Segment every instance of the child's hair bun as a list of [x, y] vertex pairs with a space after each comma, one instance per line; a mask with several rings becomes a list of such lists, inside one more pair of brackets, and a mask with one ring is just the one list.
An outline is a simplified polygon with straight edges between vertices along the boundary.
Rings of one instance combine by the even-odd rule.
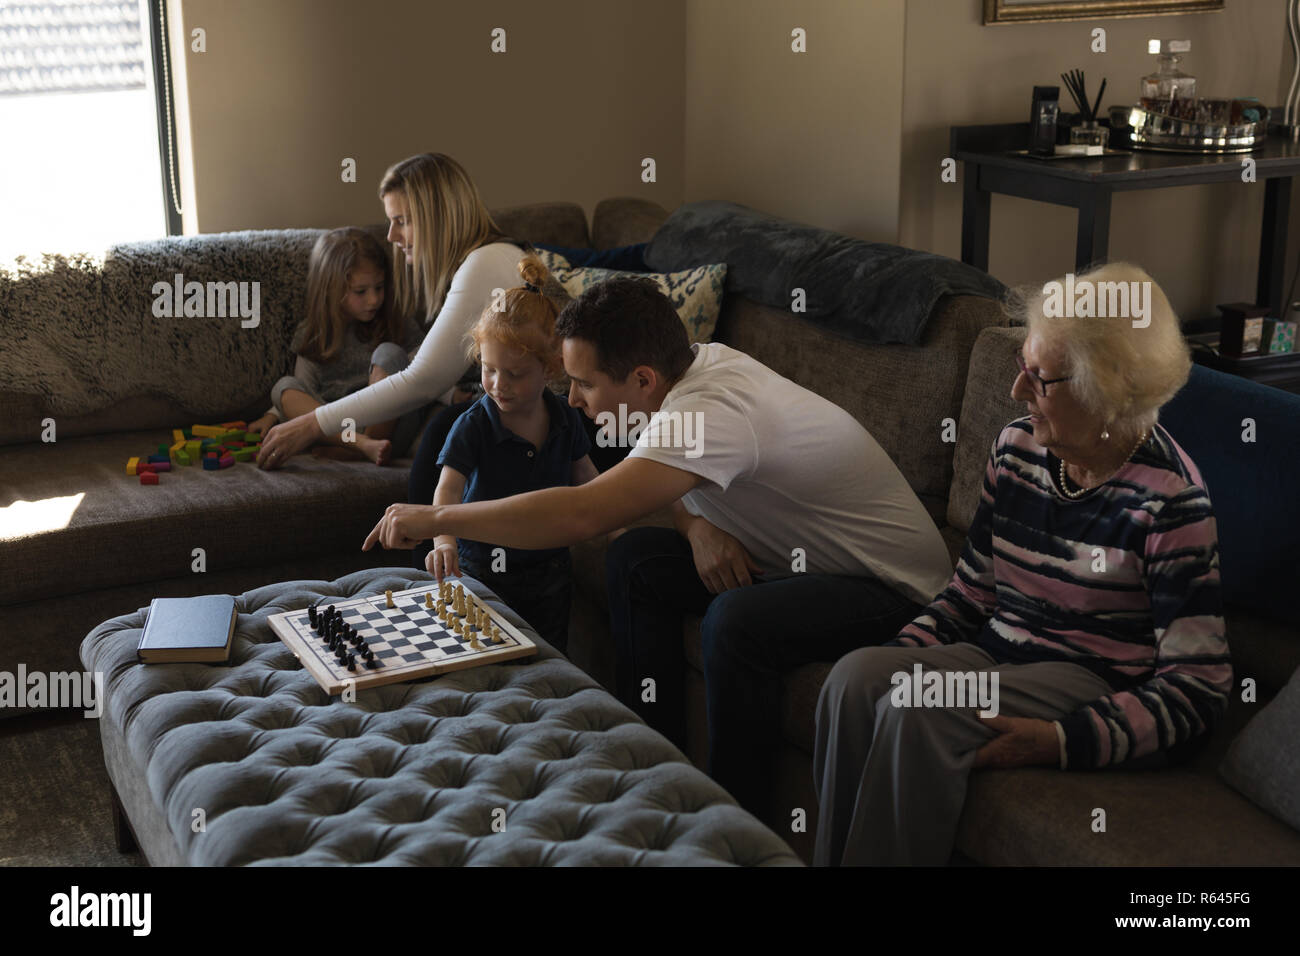
[[539, 292], [544, 289], [550, 277], [549, 271], [539, 257], [530, 253], [521, 258], [517, 267], [520, 275], [525, 283], [535, 287]]

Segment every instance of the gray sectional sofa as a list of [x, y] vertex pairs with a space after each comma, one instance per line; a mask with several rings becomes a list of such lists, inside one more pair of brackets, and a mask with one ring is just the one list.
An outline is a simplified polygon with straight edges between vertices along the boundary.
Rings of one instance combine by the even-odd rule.
[[[124, 459], [142, 444], [163, 442], [174, 426], [256, 413], [275, 374], [288, 363], [287, 346], [311, 233], [289, 231], [177, 240], [112, 254], [93, 276], [89, 264], [55, 263], [28, 276], [0, 276], [0, 319], [18, 324], [20, 349], [0, 357], [0, 503], [58, 499], [39, 520], [0, 545], [0, 668], [20, 659], [32, 667], [75, 670], [82, 636], [111, 616], [131, 613], [157, 595], [240, 591], [300, 578], [331, 579], [366, 567], [358, 544], [386, 503], [405, 499], [406, 462], [387, 468], [300, 459], [294, 469], [264, 474], [241, 464], [230, 474], [166, 476], [160, 488], [142, 488], [123, 474]], [[958, 838], [959, 857], [984, 864], [1294, 864], [1300, 861], [1300, 834], [1224, 784], [1215, 771], [1240, 729], [1277, 695], [1300, 664], [1300, 630], [1294, 617], [1249, 598], [1242, 568], [1246, 538], [1266, 539], [1275, 528], [1247, 510], [1226, 508], [1220, 518], [1226, 584], [1233, 575], [1228, 635], [1238, 674], [1259, 682], [1257, 702], [1234, 701], [1227, 721], [1192, 764], [1172, 769], [1074, 773], [1033, 769], [975, 774]], [[963, 542], [990, 442], [1004, 424], [1022, 413], [1008, 397], [1019, 332], [993, 300], [959, 295], [939, 300], [920, 345], [865, 346], [835, 337], [784, 310], [765, 307], [729, 285], [716, 336], [854, 413], [894, 459], [938, 525], [955, 558]], [[228, 353], [253, 358], [233, 327], [221, 330], [208, 355], [185, 366], [209, 385], [198, 408], [155, 393], [152, 386], [177, 359], [148, 317], [148, 288], [135, 279], [122, 286], [125, 266], [115, 259], [149, 256], [164, 269], [177, 262], [200, 278], [208, 252], [243, 257], [249, 275], [265, 275], [275, 288], [263, 300], [261, 348], [274, 355], [246, 391], [232, 395], [223, 371]], [[816, 814], [811, 772], [814, 707], [830, 663], [799, 668], [785, 682], [776, 815], [767, 823], [808, 861]], [[25, 371], [34, 361], [58, 363], [57, 351], [41, 344], [35, 316], [62, 316], [82, 336], [121, 356], [121, 336], [136, 337], [134, 377], [96, 409], [74, 413], [58, 408], [59, 397]], [[562, 245], [606, 248], [650, 239], [668, 211], [637, 200], [610, 200], [597, 207], [590, 230], [577, 206], [549, 204], [496, 211], [500, 225], [515, 236]], [[613, 686], [613, 659], [606, 613], [603, 540], [574, 547], [576, 585], [568, 657], [596, 682]], [[1195, 446], [1197, 423], [1215, 409], [1232, 416], [1269, 406], [1282, 442], [1300, 446], [1300, 414], [1268, 389], [1242, 391], [1223, 377], [1197, 370], [1169, 426], [1199, 462], [1210, 446]], [[1289, 486], [1280, 460], [1202, 465], [1217, 503]], [[689, 758], [702, 767], [706, 758], [698, 621], [688, 621], [683, 634], [691, 696]], [[1108, 810], [1109, 834], [1100, 838], [1088, 825], [1097, 806]], [[53, 415], [59, 425], [57, 443], [40, 442], [41, 421]], [[207, 549], [207, 573], [192, 574], [190, 554], [199, 545]], [[86, 663], [107, 659], [99, 639], [86, 645]], [[808, 811], [807, 830], [791, 830], [793, 809]], [[942, 438], [948, 419], [957, 424], [956, 442]], [[1260, 568], [1278, 565], [1281, 551], [1271, 551]], [[642, 522], [668, 525], [663, 513]]]

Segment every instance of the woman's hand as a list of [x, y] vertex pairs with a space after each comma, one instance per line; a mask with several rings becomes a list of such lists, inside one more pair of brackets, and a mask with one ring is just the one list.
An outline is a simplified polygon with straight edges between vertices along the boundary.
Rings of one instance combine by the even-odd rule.
[[1043, 719], [997, 716], [983, 719], [986, 725], [999, 734], [977, 750], [973, 768], [1005, 769], [1027, 766], [1060, 766], [1060, 748], [1059, 739], [1054, 723]]
[[762, 571], [738, 540], [702, 518], [697, 517], [690, 524], [687, 537], [691, 546], [697, 572], [708, 590], [715, 595], [734, 588], [751, 584], [753, 575], [761, 575]]
[[368, 550], [378, 542], [386, 549], [413, 549], [420, 541], [435, 537], [439, 506], [430, 506], [395, 503], [387, 508], [384, 515], [365, 540], [362, 550]]
[[325, 437], [313, 411], [282, 423], [274, 426], [265, 434], [257, 459], [258, 467], [264, 469], [276, 468], [284, 464], [292, 456], [304, 451]]
[[440, 537], [436, 540], [434, 549], [426, 556], [425, 562], [426, 570], [434, 576], [440, 585], [444, 578], [450, 576], [459, 577], [460, 573], [458, 558], [458, 546], [455, 537]]

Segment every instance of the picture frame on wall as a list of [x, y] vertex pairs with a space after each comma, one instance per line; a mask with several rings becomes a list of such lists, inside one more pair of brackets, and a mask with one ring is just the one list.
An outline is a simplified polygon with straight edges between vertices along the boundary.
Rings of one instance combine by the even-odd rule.
[[1152, 16], [1222, 11], [1225, 0], [984, 0], [982, 21], [985, 25], [1014, 23]]

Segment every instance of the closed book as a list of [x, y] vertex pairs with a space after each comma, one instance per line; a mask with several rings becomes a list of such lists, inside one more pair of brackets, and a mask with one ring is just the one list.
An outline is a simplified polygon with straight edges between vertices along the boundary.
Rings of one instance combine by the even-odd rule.
[[228, 660], [236, 621], [234, 598], [229, 595], [213, 595], [189, 598], [157, 598], [152, 601], [137, 651], [139, 661], [146, 663], [190, 662], [222, 662]]

